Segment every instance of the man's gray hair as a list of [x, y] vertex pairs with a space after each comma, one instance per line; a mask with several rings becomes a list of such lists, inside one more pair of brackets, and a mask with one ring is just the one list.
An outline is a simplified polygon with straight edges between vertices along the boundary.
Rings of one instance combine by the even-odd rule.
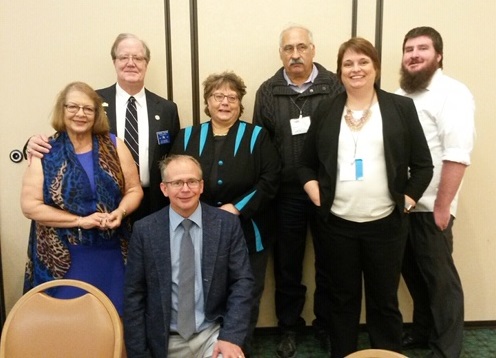
[[291, 24], [289, 25], [281, 31], [279, 39], [279, 46], [282, 47], [283, 38], [285, 33], [288, 31], [295, 29], [301, 29], [307, 32], [309, 39], [311, 44], [313, 44], [313, 35], [311, 31], [309, 29], [302, 25], [296, 24]]

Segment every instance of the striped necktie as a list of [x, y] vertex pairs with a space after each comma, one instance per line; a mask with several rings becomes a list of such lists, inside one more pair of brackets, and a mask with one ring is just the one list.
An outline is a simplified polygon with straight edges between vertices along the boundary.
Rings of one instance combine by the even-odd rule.
[[135, 97], [131, 96], [128, 101], [127, 106], [126, 112], [125, 131], [124, 141], [130, 150], [134, 160], [139, 170], [139, 148], [138, 125], [138, 121], [136, 103]]

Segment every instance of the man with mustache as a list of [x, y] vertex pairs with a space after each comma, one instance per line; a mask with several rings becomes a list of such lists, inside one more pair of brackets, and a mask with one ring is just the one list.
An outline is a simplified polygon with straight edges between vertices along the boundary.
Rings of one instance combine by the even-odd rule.
[[314, 229], [314, 221], [318, 219], [314, 212], [314, 206], [303, 189], [296, 172], [296, 167], [313, 112], [322, 99], [333, 96], [343, 90], [335, 74], [313, 61], [315, 50], [312, 33], [307, 28], [297, 25], [291, 25], [282, 31], [280, 37], [279, 52], [283, 65], [273, 76], [262, 84], [257, 92], [254, 113], [254, 123], [267, 129], [281, 157], [283, 167], [279, 192], [274, 202], [277, 222], [274, 246], [275, 302], [278, 325], [283, 336], [276, 352], [278, 358], [287, 358], [296, 357], [296, 335], [306, 324], [301, 315], [305, 303], [306, 287], [301, 283], [308, 224], [312, 230], [313, 243], [315, 251], [316, 289], [314, 295], [314, 311], [316, 318], [313, 323], [316, 335], [325, 350], [329, 351], [328, 312], [328, 280], [321, 263], [327, 259], [318, 255], [325, 251], [320, 249], [321, 244]]
[[403, 337], [403, 348], [427, 347], [431, 348], [430, 357], [460, 357], [462, 348], [464, 315], [464, 300], [461, 282], [452, 257], [453, 245], [453, 224], [456, 214], [458, 194], [466, 168], [469, 164], [475, 136], [474, 119], [474, 101], [472, 95], [466, 86], [443, 73], [443, 43], [441, 35], [432, 27], [419, 27], [411, 30], [404, 36], [403, 53], [399, 94], [407, 96], [414, 100], [431, 153], [434, 166], [434, 176], [429, 186], [410, 213], [410, 230], [403, 265], [403, 276], [413, 299], [414, 307], [412, 330]]

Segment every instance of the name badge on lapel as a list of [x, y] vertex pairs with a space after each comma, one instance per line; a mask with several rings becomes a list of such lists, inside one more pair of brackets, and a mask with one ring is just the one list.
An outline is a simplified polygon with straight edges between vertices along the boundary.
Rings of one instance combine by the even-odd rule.
[[107, 110], [109, 106], [110, 105], [106, 102], [103, 102], [102, 105], [103, 108], [106, 115], [107, 115]]
[[161, 131], [156, 133], [158, 144], [159, 145], [169, 144], [170, 142], [170, 135], [167, 129], [166, 131]]

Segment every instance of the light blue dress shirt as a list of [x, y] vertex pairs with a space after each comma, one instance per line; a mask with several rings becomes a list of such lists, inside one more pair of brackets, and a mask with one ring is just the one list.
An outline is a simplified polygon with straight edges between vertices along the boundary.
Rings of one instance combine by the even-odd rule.
[[[213, 324], [213, 322], [209, 322], [205, 320], [204, 297], [202, 279], [202, 264], [201, 266], [203, 244], [202, 219], [201, 203], [194, 212], [189, 218], [194, 223], [190, 229], [190, 234], [192, 239], [195, 252], [195, 316], [197, 333], [201, 331]], [[170, 208], [170, 228], [169, 226], [171, 241], [170, 240], [171, 258], [172, 280], [171, 303], [172, 301], [171, 313], [170, 330], [177, 332], [177, 322], [178, 296], [178, 286], [179, 270], [180, 250], [181, 242], [184, 231], [183, 227], [180, 225], [185, 218], [180, 215]]]

